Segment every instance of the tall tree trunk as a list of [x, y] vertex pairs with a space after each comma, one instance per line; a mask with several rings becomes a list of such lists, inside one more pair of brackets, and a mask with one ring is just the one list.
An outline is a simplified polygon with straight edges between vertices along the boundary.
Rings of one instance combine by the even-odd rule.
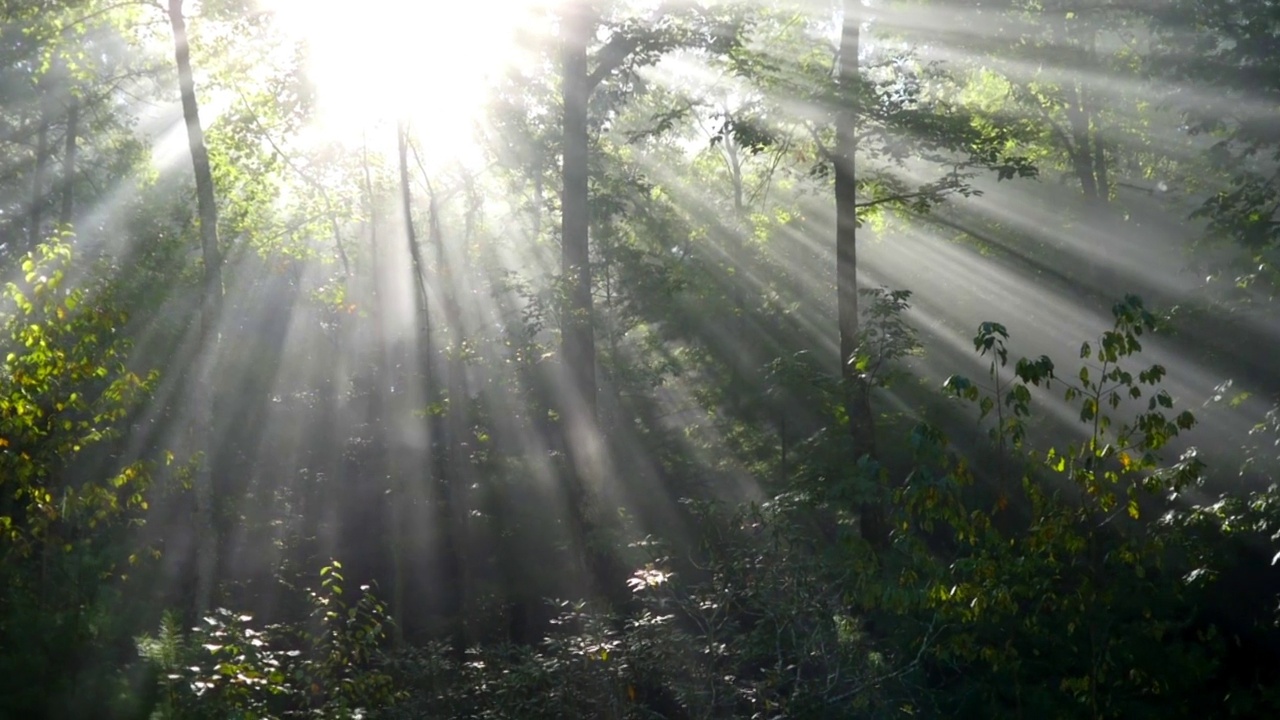
[[382, 516], [389, 527], [384, 537], [391, 566], [391, 583], [389, 609], [392, 618], [397, 621], [392, 626], [392, 643], [398, 647], [403, 643], [404, 582], [403, 551], [404, 525], [404, 498], [399, 450], [394, 444], [394, 436], [387, 431], [396, 398], [388, 394], [388, 388], [402, 384], [394, 372], [398, 364], [392, 360], [392, 349], [387, 326], [389, 296], [382, 285], [389, 265], [385, 260], [378, 230], [379, 206], [369, 159], [367, 138], [362, 138], [362, 161], [364, 194], [368, 219], [369, 247], [372, 281], [369, 291], [369, 301], [373, 312], [374, 360], [372, 390], [367, 417], [371, 426], [378, 428], [383, 437], [384, 458], [380, 464], [385, 477], [389, 479]]
[[615, 604], [628, 592], [618, 560], [599, 534], [592, 507], [593, 491], [603, 480], [604, 449], [597, 414], [597, 382], [589, 240], [589, 157], [588, 102], [594, 81], [589, 74], [587, 49], [595, 27], [594, 9], [589, 1], [579, 0], [566, 6], [561, 29], [563, 122], [561, 219], [562, 275], [567, 297], [561, 320], [561, 354], [569, 383], [560, 408], [568, 465], [567, 480], [568, 522], [577, 562], [593, 595]]
[[[734, 338], [743, 344], [736, 356], [730, 360], [729, 381], [733, 389], [730, 394], [728, 404], [731, 412], [742, 417], [747, 398], [752, 392], [755, 379], [749, 369], [760, 365], [749, 344], [750, 330], [746, 305], [746, 279], [751, 275], [747, 268], [749, 261], [745, 239], [750, 224], [746, 209], [742, 158], [734, 134], [726, 132], [721, 143], [732, 186], [734, 214], [727, 244], [729, 254], [724, 265], [733, 273], [727, 275], [727, 290], [733, 315], [730, 326]], [[730, 108], [724, 107], [725, 117], [732, 118]]]
[[1098, 200], [1098, 190], [1093, 165], [1093, 153], [1091, 148], [1090, 123], [1085, 107], [1085, 91], [1080, 82], [1076, 82], [1072, 89], [1071, 95], [1067, 98], [1065, 108], [1071, 131], [1073, 148], [1071, 153], [1074, 172], [1081, 185], [1083, 194], [1087, 202], [1093, 203]]
[[1095, 114], [1093, 123], [1094, 127], [1094, 163], [1096, 184], [1099, 202], [1103, 204], [1109, 204], [1111, 188], [1108, 171], [1106, 149], [1106, 145], [1100, 123]]
[[[473, 502], [471, 490], [476, 480], [471, 463], [470, 450], [471, 420], [469, 387], [464, 356], [467, 341], [466, 324], [458, 294], [465, 289], [462, 278], [467, 277], [468, 252], [476, 236], [480, 203], [473, 177], [468, 174], [465, 178], [466, 209], [462, 243], [452, 255], [447, 251], [443, 242], [438, 243], [442, 298], [450, 345], [446, 367], [448, 401], [445, 422], [445, 444], [450, 475], [449, 498], [452, 511], [455, 572], [458, 585], [455, 600], [463, 616], [470, 616], [467, 610], [472, 588], [471, 565], [468, 561], [471, 533], [469, 518]], [[475, 639], [467, 626], [459, 639], [470, 645]]]
[[68, 101], [66, 124], [66, 133], [62, 166], [61, 193], [61, 204], [59, 218], [59, 224], [65, 227], [71, 225], [74, 219], [74, 186], [78, 155], [79, 114], [80, 109], [79, 100], [75, 93], [70, 93]]
[[[461, 331], [460, 311], [457, 305], [440, 216], [440, 208], [436, 192], [429, 177], [423, 177], [427, 187], [429, 220], [428, 240], [437, 257], [435, 282], [442, 311], [447, 355], [440, 364], [444, 372], [442, 382], [447, 391], [447, 407], [442, 418], [433, 414], [430, 426], [433, 430], [429, 445], [433, 451], [434, 474], [432, 487], [436, 503], [436, 525], [441, 541], [440, 553], [443, 569], [440, 585], [443, 595], [442, 616], [451, 622], [461, 622], [464, 615], [465, 588], [463, 552], [464, 544], [465, 501], [462, 495], [468, 485], [458, 480], [463, 467], [458, 460], [457, 446], [462, 432], [457, 424], [458, 414], [465, 401], [457, 383], [461, 371], [457, 360], [459, 352], [458, 341]], [[466, 647], [464, 632], [453, 632], [457, 652], [463, 652]], [[439, 396], [428, 396], [428, 402], [435, 405]]]
[[[407, 123], [402, 121], [397, 125], [397, 143], [401, 209], [407, 246], [411, 261], [416, 302], [414, 313], [419, 342], [415, 368], [421, 380], [425, 405], [434, 401], [432, 330], [430, 320], [430, 303], [425, 275], [426, 270], [417, 238], [413, 215], [413, 202], [408, 160], [410, 139]], [[389, 500], [393, 526], [390, 539], [393, 580], [391, 610], [395, 619], [402, 625], [406, 617], [406, 601], [407, 585], [405, 547], [408, 519], [405, 515], [412, 497], [404, 479], [406, 470], [399, 460], [400, 448], [393, 448], [391, 452], [392, 472], [392, 490]], [[421, 475], [429, 488], [435, 489], [435, 470], [429, 450]], [[396, 423], [404, 420], [393, 399], [391, 418]], [[429, 435], [429, 422], [421, 428], [424, 435]], [[430, 448], [431, 437], [427, 437], [426, 447]], [[397, 630], [396, 641], [403, 640]]]
[[422, 347], [424, 383], [428, 397], [433, 394], [431, 371], [432, 367], [432, 336], [430, 324], [430, 305], [426, 277], [426, 269], [417, 239], [412, 212], [412, 194], [408, 164], [409, 140], [407, 124], [402, 122], [398, 127], [398, 161], [402, 210], [408, 248], [411, 258], [418, 304], [417, 315], [423, 348]]
[[[1092, 134], [1092, 146], [1093, 152], [1092, 163], [1095, 197], [1099, 206], [1109, 205], [1111, 190], [1107, 166], [1106, 147], [1096, 94], [1082, 85], [1080, 89], [1081, 97], [1081, 108]], [[1090, 31], [1086, 50], [1088, 67], [1097, 67], [1097, 32]]]
[[532, 162], [533, 180], [534, 184], [533, 191], [532, 236], [534, 242], [538, 242], [541, 238], [543, 226], [543, 215], [545, 209], [544, 167], [545, 157], [539, 147], [534, 152], [534, 158]]
[[562, 24], [562, 121], [561, 268], [566, 297], [561, 320], [561, 359], [569, 383], [561, 407], [561, 420], [568, 460], [568, 516], [571, 538], [581, 571], [591, 575], [585, 552], [590, 533], [589, 508], [585, 477], [596, 432], [594, 353], [589, 255], [589, 141], [587, 120], [589, 91], [587, 49], [593, 22], [586, 2], [574, 2], [567, 5]]
[[[1100, 120], [1097, 115], [1098, 108], [1094, 100], [1094, 95], [1083, 79], [1078, 79], [1072, 85], [1070, 94], [1066, 99], [1065, 108], [1072, 136], [1071, 157], [1074, 171], [1081, 184], [1083, 195], [1090, 206], [1100, 208], [1108, 204], [1110, 192], [1105, 163], [1106, 156]], [[1078, 43], [1081, 67], [1097, 67], [1096, 44], [1097, 32], [1086, 27], [1087, 39], [1067, 33], [1068, 42]]]
[[563, 26], [563, 121], [562, 272], [567, 294], [567, 311], [563, 320], [562, 339], [563, 362], [567, 365], [579, 413], [584, 418], [594, 418], [596, 410], [595, 356], [589, 249], [589, 167], [588, 102], [590, 90], [588, 71], [587, 48], [594, 23], [587, 2], [572, 3], [566, 13]]
[[1096, 139], [1091, 132], [1091, 121], [1087, 89], [1078, 81], [1073, 87], [1071, 95], [1067, 98], [1065, 107], [1072, 138], [1071, 158], [1074, 171], [1081, 185], [1083, 196], [1089, 205], [1105, 204], [1106, 198], [1101, 195], [1096, 173], [1095, 160], [1103, 155], [1100, 147], [1095, 149], [1094, 145]]
[[[384, 380], [388, 377], [387, 370], [389, 352], [386, 339], [384, 298], [380, 286], [383, 272], [379, 242], [377, 218], [377, 204], [368, 153], [367, 139], [362, 139], [362, 153], [363, 187], [368, 217], [370, 272], [372, 279], [368, 297], [373, 312], [375, 340], [375, 370], [378, 378]], [[381, 404], [382, 392], [374, 392], [373, 402]], [[381, 408], [376, 405], [377, 417], [381, 417]]]
[[[1070, 94], [1066, 99], [1066, 114], [1069, 122], [1072, 141], [1069, 149], [1074, 171], [1080, 183], [1088, 215], [1087, 225], [1091, 228], [1095, 243], [1103, 246], [1085, 254], [1083, 283], [1104, 298], [1112, 295], [1118, 279], [1114, 277], [1110, 264], [1104, 260], [1109, 251], [1104, 245], [1114, 240], [1118, 218], [1113, 215], [1110, 203], [1111, 190], [1107, 165], [1107, 152], [1095, 95], [1082, 77], [1073, 83]], [[1068, 35], [1069, 40], [1077, 45], [1080, 66], [1086, 68], [1098, 68], [1096, 49], [1096, 30], [1084, 28], [1079, 31], [1088, 35]]]
[[[874, 417], [870, 403], [870, 387], [855, 365], [860, 333], [857, 269], [857, 238], [858, 232], [856, 159], [861, 111], [860, 106], [861, 78], [859, 65], [861, 8], [861, 0], [845, 0], [838, 69], [841, 103], [836, 122], [835, 177], [837, 282], [838, 313], [843, 401], [848, 418], [854, 453], [857, 458], [874, 457], [876, 453]], [[875, 547], [881, 547], [887, 539], [883, 510], [877, 498], [865, 500], [861, 509], [860, 534]]]
[[41, 83], [41, 109], [34, 162], [34, 169], [32, 177], [30, 207], [28, 217], [28, 248], [34, 251], [43, 238], [43, 211], [46, 200], [46, 187], [50, 152], [49, 143], [50, 128], [52, 121], [52, 92], [47, 77]]
[[[726, 164], [729, 170], [732, 184], [735, 220], [742, 221], [746, 218], [745, 195], [745, 189], [742, 169], [743, 163], [736, 140], [732, 133], [725, 133], [722, 143], [726, 159]], [[727, 115], [729, 108], [725, 108]]]
[[182, 107], [196, 184], [197, 206], [203, 268], [199, 338], [195, 351], [192, 400], [196, 414], [192, 429], [195, 445], [206, 449], [206, 456], [200, 464], [194, 479], [196, 551], [196, 583], [194, 604], [197, 614], [204, 614], [211, 606], [215, 593], [219, 543], [214, 509], [215, 497], [211, 464], [214, 448], [214, 413], [211, 370], [218, 343], [217, 325], [223, 294], [214, 184], [197, 102], [182, 0], [170, 0], [168, 10], [173, 36]]

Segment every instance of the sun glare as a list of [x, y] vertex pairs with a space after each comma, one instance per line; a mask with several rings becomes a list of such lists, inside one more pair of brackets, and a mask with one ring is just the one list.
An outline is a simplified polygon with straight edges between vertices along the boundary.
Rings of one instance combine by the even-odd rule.
[[421, 143], [437, 154], [457, 155], [472, 147], [472, 127], [479, 118], [489, 80], [514, 59], [515, 34], [534, 17], [534, 0], [487, 0], [483, 2], [424, 2], [420, 0], [368, 0], [355, 4], [330, 0], [266, 0], [286, 29], [309, 47], [309, 74], [317, 90], [319, 112], [316, 129], [328, 138], [357, 143], [369, 128], [408, 119]]

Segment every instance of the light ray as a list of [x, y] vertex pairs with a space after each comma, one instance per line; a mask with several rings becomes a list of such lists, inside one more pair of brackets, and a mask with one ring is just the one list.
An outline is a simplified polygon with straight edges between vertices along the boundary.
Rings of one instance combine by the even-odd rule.
[[517, 32], [530, 26], [538, 16], [531, 0], [499, 0], [481, 3], [436, 3], [407, 0], [372, 0], [353, 13], [349, 3], [311, 0], [265, 0], [287, 32], [307, 44], [308, 74], [317, 90], [320, 117], [315, 131], [325, 137], [343, 139], [353, 147], [361, 133], [378, 124], [410, 119], [433, 164], [439, 166], [454, 160], [476, 161], [473, 127], [480, 116], [489, 82], [518, 58]]

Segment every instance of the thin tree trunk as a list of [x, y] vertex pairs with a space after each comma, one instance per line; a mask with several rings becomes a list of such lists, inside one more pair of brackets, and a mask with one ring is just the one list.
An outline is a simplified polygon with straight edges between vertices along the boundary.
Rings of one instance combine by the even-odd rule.
[[[415, 313], [417, 321], [419, 362], [417, 366], [426, 404], [434, 402], [433, 354], [430, 318], [430, 304], [425, 274], [426, 270], [422, 257], [413, 220], [412, 194], [408, 161], [409, 139], [407, 123], [401, 122], [397, 128], [397, 142], [401, 208], [407, 245], [410, 256], [417, 302]], [[391, 605], [393, 616], [401, 625], [406, 617], [406, 574], [404, 543], [408, 522], [405, 516], [410, 499], [403, 477], [403, 468], [393, 465], [392, 474], [393, 489], [390, 497], [393, 528], [390, 540], [393, 569], [393, 583]], [[428, 487], [435, 488], [435, 470], [433, 460], [428, 456], [423, 473]], [[394, 463], [400, 452], [394, 448], [391, 454]], [[401, 420], [398, 412], [392, 415], [396, 423]], [[423, 431], [429, 434], [429, 421]], [[403, 640], [397, 631], [397, 641]], [[430, 436], [426, 446], [430, 448]]]
[[[438, 212], [434, 191], [431, 199], [444, 319], [448, 331], [449, 345], [446, 362], [447, 403], [443, 437], [443, 453], [448, 471], [447, 499], [449, 504], [450, 538], [452, 543], [449, 569], [454, 575], [456, 587], [450, 598], [459, 615], [465, 617], [471, 588], [467, 559], [470, 534], [468, 517], [472, 505], [470, 491], [474, 481], [466, 439], [470, 423], [469, 398], [464, 355], [466, 340], [463, 315], [458, 296], [464, 268], [459, 267], [459, 261], [466, 258], [467, 248], [474, 239], [479, 208], [475, 200], [473, 181], [467, 177], [467, 203], [462, 244], [452, 256], [446, 247], [439, 226]], [[465, 625], [459, 639], [464, 647], [472, 642]]]
[[[1093, 155], [1091, 162], [1094, 178], [1095, 200], [1100, 207], [1110, 203], [1110, 183], [1107, 169], [1106, 148], [1102, 125], [1098, 113], [1099, 109], [1095, 94], [1082, 85], [1080, 89], [1081, 99], [1081, 109], [1092, 135], [1091, 139]], [[1091, 31], [1087, 48], [1088, 65], [1093, 66], [1097, 63], [1096, 48], [1096, 33]]]
[[73, 92], [69, 97], [67, 111], [66, 132], [62, 168], [62, 191], [59, 224], [65, 227], [71, 225], [74, 219], [74, 186], [78, 155], [79, 111], [80, 111], [79, 100]]
[[1106, 148], [1100, 125], [1095, 115], [1093, 124], [1095, 128], [1094, 133], [1094, 163], [1096, 184], [1099, 202], [1103, 204], [1109, 203], [1110, 197], [1110, 184], [1107, 165]]
[[1072, 157], [1073, 169], [1081, 185], [1083, 194], [1087, 202], [1093, 203], [1098, 200], [1098, 190], [1093, 165], [1093, 156], [1088, 117], [1085, 110], [1084, 89], [1078, 81], [1073, 87], [1071, 96], [1067, 98], [1065, 108], [1071, 130], [1073, 148]]
[[43, 238], [43, 211], [46, 200], [45, 195], [50, 151], [49, 146], [50, 127], [52, 122], [51, 93], [48, 83], [44, 82], [41, 89], [42, 95], [40, 124], [38, 130], [31, 189], [31, 196], [28, 220], [28, 247], [34, 251]]
[[[463, 615], [465, 598], [463, 571], [463, 522], [465, 507], [460, 496], [466, 485], [457, 481], [457, 473], [461, 473], [461, 465], [454, 462], [460, 434], [457, 424], [457, 410], [464, 402], [456, 385], [458, 348], [457, 341], [460, 331], [460, 314], [452, 286], [437, 195], [429, 177], [424, 176], [427, 187], [429, 219], [428, 240], [436, 254], [437, 264], [435, 279], [443, 314], [444, 330], [449, 333], [445, 342], [451, 341], [448, 356], [442, 364], [445, 371], [444, 382], [449, 392], [444, 419], [433, 415], [430, 427], [436, 430], [429, 446], [433, 448], [434, 475], [432, 488], [436, 495], [437, 509], [437, 526], [442, 537], [440, 556], [444, 566], [440, 585], [444, 596], [441, 614], [452, 622], [460, 620]], [[462, 632], [455, 634], [458, 652], [465, 650]], [[428, 396], [428, 402], [434, 405], [438, 397]]]
[[[374, 324], [377, 377], [382, 381], [387, 377], [387, 362], [388, 352], [385, 329], [385, 312], [382, 305], [383, 299], [379, 284], [382, 280], [382, 271], [377, 226], [377, 218], [376, 201], [368, 155], [367, 140], [362, 143], [362, 162], [364, 191], [367, 204], [369, 235], [369, 247], [372, 281], [369, 294], [369, 298], [374, 316]], [[381, 402], [381, 391], [374, 394], [374, 401]]]
[[[836, 242], [838, 317], [841, 360], [841, 376], [844, 404], [848, 418], [854, 453], [857, 458], [876, 457], [874, 417], [870, 403], [870, 387], [855, 365], [859, 342], [860, 328], [857, 271], [857, 237], [858, 233], [856, 156], [858, 149], [858, 129], [860, 122], [860, 70], [859, 66], [861, 5], [859, 0], [845, 0], [838, 73], [842, 105], [837, 117], [835, 160]], [[882, 508], [878, 499], [872, 498], [864, 502], [861, 511], [860, 531], [863, 538], [876, 547], [882, 546], [887, 537]]]
[[568, 516], [571, 540], [579, 569], [589, 581], [594, 580], [587, 554], [591, 526], [586, 476], [595, 459], [591, 456], [596, 440], [594, 352], [588, 234], [589, 230], [589, 141], [587, 119], [589, 91], [587, 49], [593, 22], [586, 2], [573, 2], [567, 7], [562, 24], [562, 123], [561, 268], [566, 297], [561, 316], [561, 362], [566, 372], [568, 387], [561, 405], [561, 420], [569, 466], [567, 470]]
[[[1105, 141], [1095, 94], [1082, 83], [1079, 87], [1082, 113], [1092, 135], [1091, 139], [1093, 155], [1091, 161], [1094, 179], [1095, 200], [1101, 207], [1110, 203], [1110, 186], [1107, 168]], [[1097, 67], [1097, 32], [1090, 30], [1086, 49], [1087, 59], [1086, 66]]]
[[543, 214], [545, 210], [544, 175], [543, 156], [539, 150], [534, 165], [533, 211], [532, 220], [532, 237], [536, 243], [541, 238], [543, 223]]
[[200, 239], [204, 267], [203, 274], [199, 336], [195, 354], [193, 399], [196, 415], [192, 430], [196, 446], [206, 448], [206, 456], [199, 465], [194, 479], [196, 550], [195, 609], [198, 615], [207, 612], [214, 600], [219, 544], [215, 522], [213, 476], [211, 467], [215, 416], [214, 412], [211, 370], [218, 343], [217, 325], [223, 294], [215, 193], [209, 158], [199, 114], [182, 0], [170, 0], [168, 10], [173, 36], [181, 99], [195, 178]]
[[[1110, 209], [1110, 187], [1106, 164], [1106, 149], [1093, 95], [1082, 78], [1074, 82], [1071, 95], [1066, 102], [1066, 111], [1072, 135], [1072, 160], [1075, 173], [1081, 184], [1082, 192], [1089, 215], [1089, 223], [1097, 237], [1096, 243], [1106, 243], [1112, 241], [1113, 219]], [[1106, 297], [1114, 290], [1114, 279], [1108, 264], [1103, 259], [1108, 251], [1102, 246], [1094, 252], [1085, 254], [1083, 282], [1094, 292]], [[1072, 38], [1079, 46], [1080, 63], [1082, 67], [1096, 66], [1096, 33], [1088, 29], [1088, 39], [1078, 37]]]
[[423, 351], [424, 361], [423, 366], [428, 397], [431, 395], [431, 349], [430, 306], [425, 274], [426, 270], [417, 240], [412, 213], [412, 195], [408, 163], [409, 141], [407, 125], [402, 122], [398, 128], [398, 160], [402, 210], [408, 248], [412, 263], [418, 300], [418, 313], [419, 327], [424, 344]]
[[[748, 342], [749, 328], [747, 319], [745, 278], [749, 277], [746, 267], [748, 260], [747, 248], [744, 237], [749, 225], [746, 210], [742, 160], [736, 140], [731, 133], [726, 133], [721, 143], [732, 185], [734, 212], [733, 223], [729, 230], [729, 256], [725, 263], [734, 273], [727, 278], [729, 295], [733, 316], [730, 320], [733, 336], [743, 343]], [[749, 345], [744, 345], [739, 356], [730, 360], [730, 383], [734, 390], [730, 394], [728, 403], [732, 412], [741, 416], [750, 391], [748, 377], [751, 371], [747, 368], [757, 366]], [[726, 117], [731, 117], [726, 106]]]
[[743, 220], [746, 216], [744, 183], [742, 169], [742, 160], [739, 153], [736, 140], [731, 133], [727, 133], [722, 141], [733, 188], [733, 198], [735, 214], [735, 220]]
[[[392, 351], [386, 320], [389, 296], [382, 291], [387, 267], [378, 232], [378, 202], [372, 175], [366, 138], [362, 142], [362, 162], [364, 193], [367, 204], [372, 283], [369, 296], [373, 314], [374, 346], [374, 381], [370, 384], [373, 389], [367, 417], [372, 425], [386, 431], [397, 399], [388, 393], [388, 388], [403, 384], [393, 374], [397, 364], [391, 359]], [[401, 476], [403, 463], [392, 436], [384, 432], [385, 456], [382, 465], [384, 475], [389, 481], [384, 509], [388, 530], [385, 534], [386, 548], [392, 565], [391, 592], [389, 603], [391, 617], [397, 621], [392, 624], [392, 644], [397, 647], [403, 644], [404, 595], [404, 517], [406, 500]]]

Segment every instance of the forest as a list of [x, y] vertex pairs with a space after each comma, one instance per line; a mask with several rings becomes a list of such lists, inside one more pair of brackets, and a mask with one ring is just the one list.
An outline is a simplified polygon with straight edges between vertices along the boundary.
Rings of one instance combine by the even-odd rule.
[[1280, 718], [1280, 16], [1274, 0], [407, 0], [0, 0], [0, 720], [824, 719], [857, 718], [1177, 719]]

